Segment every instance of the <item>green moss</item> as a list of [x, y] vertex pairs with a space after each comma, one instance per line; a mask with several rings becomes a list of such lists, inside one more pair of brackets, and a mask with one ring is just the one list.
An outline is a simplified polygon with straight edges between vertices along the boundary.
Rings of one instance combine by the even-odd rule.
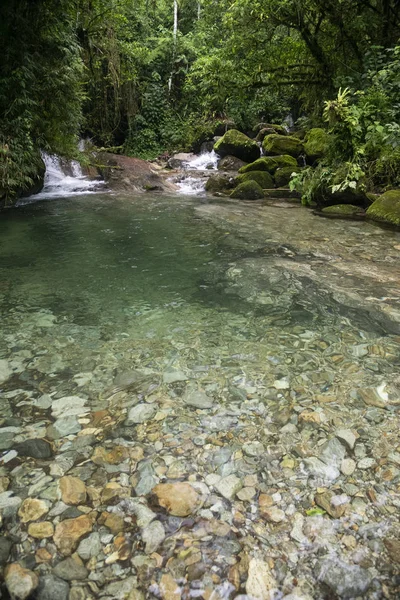
[[306, 135], [304, 142], [304, 149], [307, 157], [307, 161], [312, 164], [324, 157], [326, 153], [329, 146], [330, 137], [328, 133], [324, 129], [320, 128], [312, 128]]
[[292, 173], [298, 173], [301, 169], [297, 166], [292, 166], [280, 168], [275, 172], [275, 183], [277, 187], [282, 187], [287, 186], [291, 178]]
[[231, 129], [225, 133], [221, 139], [217, 141], [214, 147], [214, 151], [222, 157], [229, 155], [235, 156], [246, 162], [254, 162], [260, 155], [260, 148], [256, 142], [237, 130]]
[[333, 215], [349, 215], [360, 214], [360, 207], [349, 204], [338, 204], [340, 205], [335, 205], [327, 207], [322, 209], [322, 213]]
[[221, 192], [227, 190], [232, 189], [233, 185], [233, 180], [227, 176], [221, 175], [212, 175], [207, 181], [205, 187], [206, 191], [211, 192]]
[[269, 157], [263, 157], [248, 165], [244, 166], [240, 169], [239, 168], [239, 173], [247, 173], [253, 171], [266, 171], [273, 175], [278, 168], [285, 167], [297, 167], [297, 161], [292, 156], [286, 155]]
[[239, 175], [234, 182], [238, 185], [247, 181], [256, 181], [260, 185], [262, 189], [272, 189], [276, 186], [273, 177], [268, 172], [264, 171], [253, 171]]
[[370, 218], [377, 221], [394, 225], [400, 227], [400, 190], [393, 190], [386, 192], [375, 201], [368, 209], [366, 214]]
[[264, 198], [264, 194], [262, 189], [257, 182], [252, 180], [248, 180], [238, 185], [230, 195], [230, 197], [235, 199], [250, 200], [256, 200]]
[[296, 158], [305, 151], [302, 142], [298, 139], [292, 136], [283, 136], [275, 134], [270, 135], [266, 136], [263, 142], [263, 147], [264, 153], [268, 156], [289, 155]]

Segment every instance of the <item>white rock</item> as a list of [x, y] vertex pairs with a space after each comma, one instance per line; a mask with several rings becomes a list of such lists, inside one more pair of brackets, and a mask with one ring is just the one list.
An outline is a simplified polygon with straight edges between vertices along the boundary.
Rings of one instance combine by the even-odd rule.
[[340, 475], [339, 470], [334, 466], [326, 464], [317, 458], [316, 457], [304, 458], [304, 463], [307, 470], [311, 475], [324, 481], [335, 481]]
[[348, 429], [341, 429], [336, 431], [336, 436], [340, 442], [342, 442], [346, 444], [348, 448], [352, 450], [354, 448], [356, 440], [356, 437], [352, 431]]
[[265, 453], [265, 449], [262, 443], [257, 441], [253, 441], [255, 442], [248, 442], [244, 444], [243, 445], [243, 451], [247, 456], [254, 457], [260, 456]]
[[220, 494], [225, 498], [229, 500], [232, 500], [240, 489], [243, 487], [241, 480], [233, 474], [226, 477], [222, 478], [219, 482], [215, 484], [215, 487]]
[[150, 404], [139, 404], [131, 409], [128, 414], [128, 417], [125, 422], [126, 426], [143, 423], [152, 419], [155, 415], [157, 411], [157, 407]]
[[282, 378], [284, 379], [276, 380], [274, 381], [273, 386], [276, 389], [288, 389], [290, 388], [290, 384], [287, 378]]
[[146, 546], [145, 545], [145, 550], [146, 554], [151, 554], [156, 551], [165, 539], [165, 531], [163, 526], [159, 520], [151, 522], [147, 527], [145, 527], [142, 531], [141, 537]]
[[369, 457], [361, 459], [357, 464], [357, 467], [361, 469], [367, 469], [371, 468], [377, 464], [373, 458], [367, 458]]
[[356, 468], [356, 463], [354, 460], [350, 459], [344, 459], [341, 464], [341, 465], [340, 469], [343, 475], [349, 476], [353, 474]]
[[88, 409], [83, 407], [87, 401], [86, 399], [76, 396], [70, 396], [68, 397], [63, 397], [53, 401], [51, 406], [52, 412], [52, 416], [56, 418], [63, 417], [76, 416], [87, 413]]
[[248, 573], [248, 578], [246, 584], [246, 592], [253, 600], [272, 600], [278, 587], [278, 585], [267, 563], [257, 558], [252, 558], [250, 561]]

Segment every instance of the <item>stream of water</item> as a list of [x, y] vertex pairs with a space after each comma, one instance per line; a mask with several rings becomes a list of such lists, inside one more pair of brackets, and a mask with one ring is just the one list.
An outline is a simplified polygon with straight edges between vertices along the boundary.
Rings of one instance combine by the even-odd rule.
[[[60, 577], [83, 591], [79, 598], [165, 598], [321, 600], [331, 598], [398, 598], [400, 449], [398, 408], [400, 404], [400, 331], [397, 326], [399, 234], [362, 223], [324, 223], [303, 208], [247, 207], [198, 197], [145, 195], [128, 198], [109, 194], [71, 195], [63, 182], [62, 198], [21, 206], [3, 213], [0, 220], [0, 448], [0, 508], [3, 512], [4, 535], [13, 540], [9, 560], [21, 560], [43, 578], [76, 549], [82, 562], [80, 576]], [[43, 501], [49, 533], [34, 537], [18, 512], [27, 497]], [[91, 524], [66, 550], [61, 550], [61, 523], [91, 515]], [[59, 479], [68, 475], [80, 479], [86, 491], [76, 502], [68, 499]], [[38, 454], [38, 439], [48, 453]], [[50, 198], [48, 186], [40, 198]]]

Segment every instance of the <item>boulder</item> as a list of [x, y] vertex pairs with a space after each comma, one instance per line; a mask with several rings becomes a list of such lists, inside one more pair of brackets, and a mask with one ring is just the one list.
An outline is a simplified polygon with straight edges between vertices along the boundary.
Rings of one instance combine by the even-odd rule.
[[218, 165], [218, 170], [223, 171], [238, 171], [243, 168], [247, 165], [247, 163], [236, 157], [228, 155], [221, 159]]
[[369, 218], [376, 221], [400, 227], [400, 190], [391, 190], [386, 192], [375, 201], [368, 209], [366, 213]]
[[329, 134], [325, 130], [321, 128], [314, 128], [306, 133], [304, 144], [304, 149], [306, 156], [307, 162], [311, 165], [317, 163], [320, 159], [324, 157], [328, 149], [330, 140]]
[[250, 180], [238, 185], [235, 189], [230, 195], [230, 197], [235, 199], [250, 200], [256, 200], [264, 198], [264, 194], [263, 190], [259, 184], [255, 181]]
[[234, 188], [234, 181], [233, 177], [226, 174], [222, 175], [221, 173], [217, 175], [212, 175], [207, 181], [205, 187], [205, 191], [213, 193], [218, 192], [222, 192]]
[[260, 148], [256, 142], [237, 130], [231, 129], [225, 133], [221, 139], [214, 145], [214, 151], [222, 157], [222, 158], [228, 155], [234, 156], [246, 162], [251, 162], [260, 157]]
[[254, 162], [240, 168], [239, 171], [240, 174], [249, 172], [254, 171], [266, 171], [273, 175], [278, 168], [289, 167], [297, 167], [298, 165], [296, 159], [291, 156], [287, 155], [283, 155], [279, 156], [273, 156], [275, 157], [268, 156], [262, 157]]
[[102, 152], [97, 155], [96, 159], [100, 164], [96, 165], [101, 175], [105, 181], [109, 189], [120, 192], [144, 192], [151, 189], [167, 191], [176, 191], [176, 186], [162, 177], [153, 164], [141, 159], [120, 155]]
[[274, 189], [275, 185], [273, 177], [268, 172], [264, 171], [250, 171], [250, 172], [242, 174], [237, 177], [235, 181], [236, 185], [239, 185], [245, 182], [250, 181], [254, 181], [258, 183], [262, 189]]
[[179, 153], [174, 155], [168, 160], [167, 165], [169, 168], [173, 169], [177, 169], [184, 168], [187, 162], [189, 162], [197, 157], [196, 156], [196, 155], [192, 153]]
[[277, 169], [275, 173], [275, 183], [278, 188], [283, 187], [288, 185], [291, 179], [292, 174], [300, 172], [300, 167], [296, 166], [297, 167], [285, 167]]
[[285, 155], [289, 155], [295, 158], [297, 158], [304, 153], [304, 146], [300, 140], [292, 136], [284, 136], [276, 134], [273, 134], [266, 136], [263, 142], [263, 148], [265, 155], [270, 156]]
[[332, 218], [352, 218], [357, 217], [364, 216], [364, 212], [359, 206], [355, 206], [350, 204], [339, 204], [323, 208], [320, 215]]

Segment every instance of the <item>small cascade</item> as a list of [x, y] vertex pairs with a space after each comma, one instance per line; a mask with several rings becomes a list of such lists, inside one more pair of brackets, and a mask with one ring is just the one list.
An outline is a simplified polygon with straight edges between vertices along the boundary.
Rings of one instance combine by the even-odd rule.
[[75, 195], [92, 193], [99, 190], [103, 183], [97, 180], [90, 180], [83, 174], [81, 166], [78, 161], [69, 161], [64, 163], [60, 157], [43, 153], [43, 158], [46, 168], [43, 188], [41, 192], [20, 200], [18, 204], [25, 204], [37, 200], [64, 197]]
[[210, 152], [206, 152], [201, 154], [194, 159], [185, 163], [184, 164], [184, 168], [190, 170], [201, 171], [208, 170], [216, 170], [220, 159], [220, 157], [213, 151]]
[[207, 177], [208, 172], [217, 170], [218, 164], [220, 157], [213, 151], [209, 152], [205, 152], [191, 160], [183, 163], [184, 170], [186, 173], [176, 182], [180, 193], [187, 195], [199, 195], [204, 194]]

